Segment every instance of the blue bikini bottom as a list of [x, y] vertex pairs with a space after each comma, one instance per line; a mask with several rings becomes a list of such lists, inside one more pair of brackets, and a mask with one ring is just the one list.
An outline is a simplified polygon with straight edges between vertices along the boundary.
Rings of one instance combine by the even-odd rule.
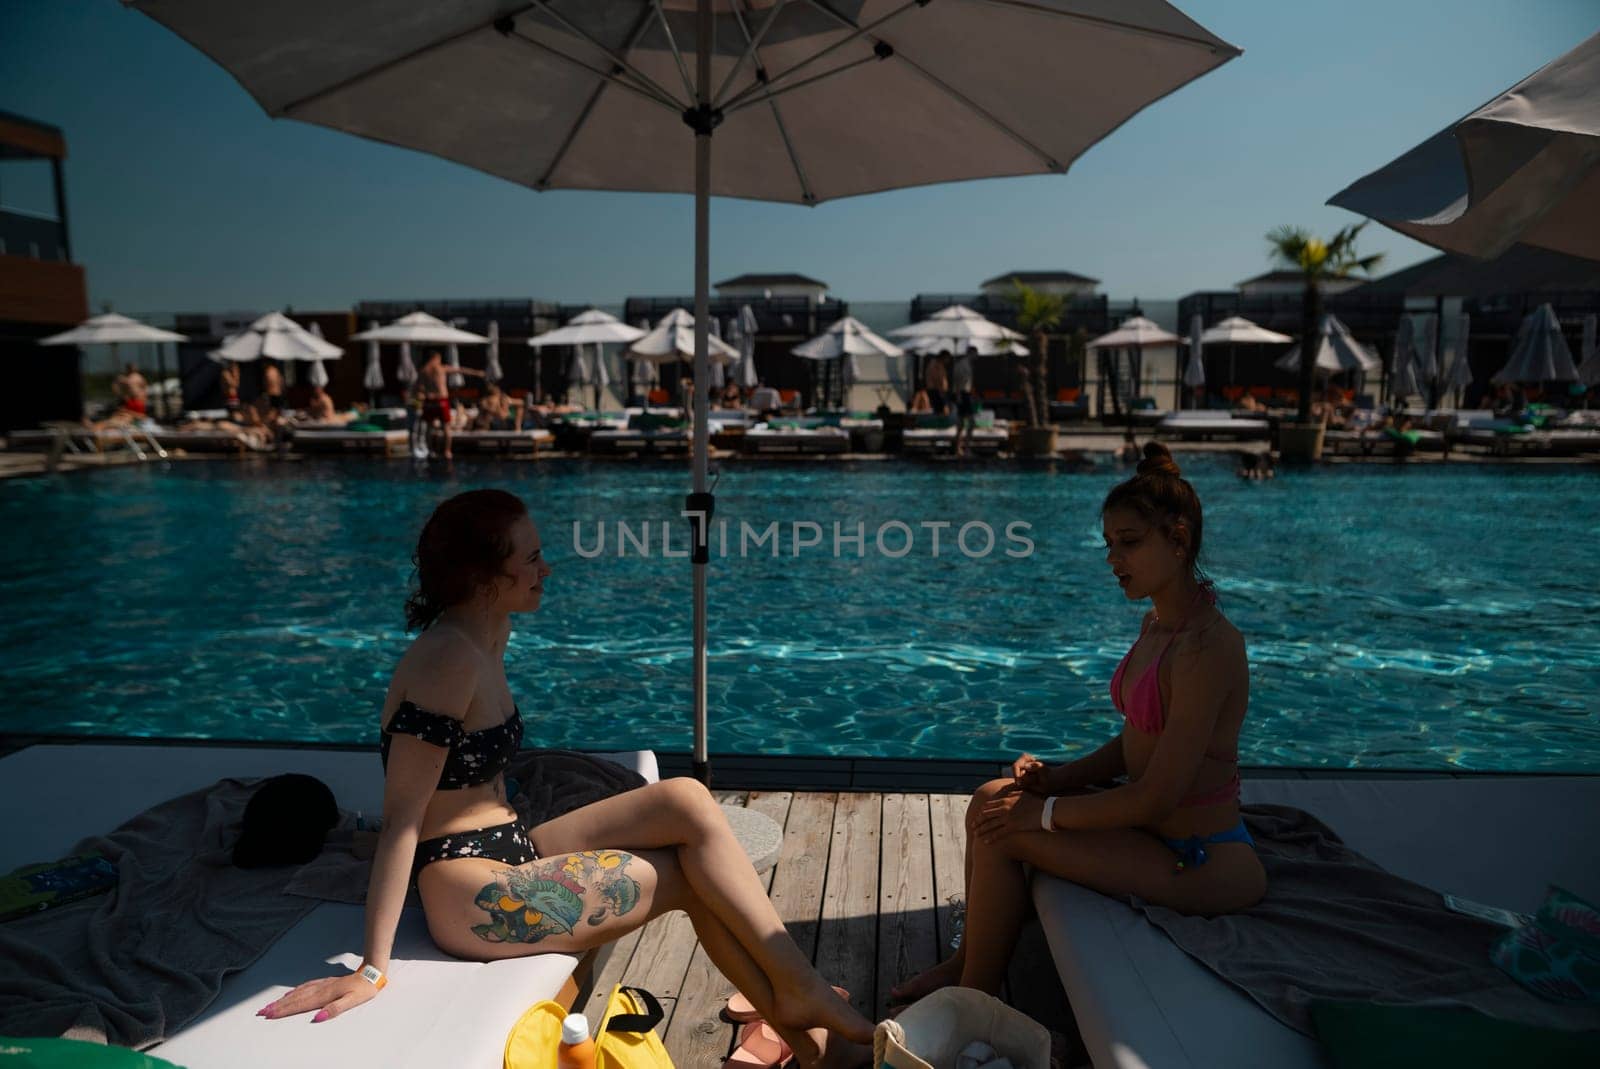
[[1234, 827], [1222, 832], [1203, 837], [1197, 836], [1186, 839], [1163, 838], [1163, 842], [1178, 855], [1177, 870], [1181, 871], [1187, 867], [1203, 865], [1208, 859], [1206, 845], [1231, 842], [1241, 842], [1254, 845], [1254, 841], [1248, 832], [1242, 818]]

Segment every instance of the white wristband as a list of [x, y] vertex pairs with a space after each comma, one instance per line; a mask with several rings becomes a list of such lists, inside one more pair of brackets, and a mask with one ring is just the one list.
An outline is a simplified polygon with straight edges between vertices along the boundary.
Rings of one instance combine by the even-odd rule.
[[1041, 815], [1041, 828], [1049, 833], [1056, 830], [1053, 824], [1053, 810], [1058, 799], [1056, 795], [1045, 798]]

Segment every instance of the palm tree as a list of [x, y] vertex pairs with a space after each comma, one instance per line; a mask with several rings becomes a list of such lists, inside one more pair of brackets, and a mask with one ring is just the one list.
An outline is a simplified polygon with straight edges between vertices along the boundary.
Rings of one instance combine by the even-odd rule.
[[1276, 228], [1266, 235], [1273, 261], [1303, 274], [1304, 288], [1301, 331], [1301, 353], [1298, 422], [1309, 422], [1314, 373], [1313, 342], [1320, 327], [1323, 314], [1322, 283], [1347, 278], [1355, 271], [1369, 273], [1384, 259], [1381, 253], [1360, 258], [1355, 247], [1357, 237], [1368, 221], [1341, 228], [1326, 242], [1300, 227], [1285, 225]]
[[1066, 306], [1066, 297], [1042, 293], [1013, 277], [1011, 299], [1017, 307], [1017, 329], [1032, 338], [1032, 366], [1022, 368], [1022, 381], [1030, 428], [1048, 427], [1047, 360], [1048, 333], [1060, 325]]

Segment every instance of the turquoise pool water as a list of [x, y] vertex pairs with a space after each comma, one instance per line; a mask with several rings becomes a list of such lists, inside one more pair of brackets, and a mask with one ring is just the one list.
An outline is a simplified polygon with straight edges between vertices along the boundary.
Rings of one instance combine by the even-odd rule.
[[[416, 531], [435, 502], [466, 487], [498, 486], [523, 494], [540, 520], [553, 572], [540, 614], [519, 619], [507, 664], [535, 745], [638, 746], [689, 749], [689, 566], [661, 556], [660, 530], [675, 519], [688, 478], [681, 468], [548, 463], [462, 466], [454, 476], [387, 463], [349, 462], [179, 464], [0, 484], [0, 529], [9, 573], [0, 588], [0, 654], [6, 686], [0, 732], [358, 742], [372, 740], [388, 673], [405, 645], [402, 605]], [[1023, 749], [1058, 758], [1096, 745], [1119, 726], [1106, 698], [1107, 679], [1137, 631], [1140, 608], [1126, 603], [1104, 567], [1096, 508], [1121, 471], [1106, 464], [1084, 473], [876, 464], [855, 467], [731, 467], [718, 487], [719, 515], [730, 522], [726, 554], [712, 566], [710, 694], [712, 751], [959, 758], [1008, 756]], [[1206, 552], [1227, 612], [1249, 639], [1254, 693], [1241, 750], [1246, 763], [1419, 769], [1600, 770], [1600, 566], [1600, 475], [1577, 469], [1487, 467], [1347, 468], [1285, 474], [1270, 484], [1241, 483], [1223, 458], [1186, 461], [1207, 508]], [[986, 522], [998, 539], [986, 557], [951, 547], [959, 525]], [[766, 543], [740, 557], [741, 523], [759, 534], [779, 523], [780, 557]], [[617, 555], [617, 522], [650, 538], [651, 555]], [[1009, 557], [1006, 524], [1029, 523], [1030, 556]], [[796, 522], [820, 524], [823, 544], [792, 554]], [[832, 523], [867, 536], [833, 556]], [[926, 523], [949, 522], [934, 558]], [[605, 553], [585, 558], [574, 543], [589, 551], [605, 523]], [[983, 549], [982, 529], [971, 528], [967, 549]], [[677, 520], [671, 548], [686, 543]]]

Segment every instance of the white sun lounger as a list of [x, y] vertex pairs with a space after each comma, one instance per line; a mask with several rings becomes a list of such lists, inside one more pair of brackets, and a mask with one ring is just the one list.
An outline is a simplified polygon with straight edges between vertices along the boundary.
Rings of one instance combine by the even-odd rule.
[[795, 426], [781, 423], [775, 427], [768, 423], [758, 423], [747, 430], [740, 440], [740, 450], [747, 454], [772, 454], [776, 453], [805, 454], [844, 453], [849, 451], [851, 442], [849, 431], [837, 426]]
[[[535, 1002], [556, 997], [579, 963], [573, 955], [551, 954], [487, 963], [466, 962], [444, 956], [430, 940], [420, 908], [406, 908], [401, 917], [389, 974], [395, 979], [382, 996], [352, 1013], [311, 1028], [306, 1020], [272, 1021], [254, 1017], [256, 1010], [301, 982], [359, 964], [363, 937], [363, 907], [322, 902], [249, 967], [226, 978], [218, 998], [201, 1016], [149, 1052], [190, 1069], [281, 1069], [286, 1066], [383, 1066], [392, 1069], [500, 1069], [507, 1034], [518, 1017]], [[291, 771], [312, 774], [330, 785], [342, 808], [381, 812], [382, 768], [375, 752], [230, 747], [84, 744], [33, 746], [0, 760], [0, 811], [28, 818], [11, 821], [0, 845], [0, 872], [62, 856], [79, 838], [107, 831], [144, 809], [227, 776], [256, 777]], [[655, 780], [659, 776], [653, 751], [603, 755]]]
[[1269, 436], [1270, 426], [1266, 420], [1229, 417], [1226, 413], [1208, 412], [1200, 409], [1167, 413], [1156, 425], [1156, 432], [1167, 435], [1174, 435], [1185, 439], [1222, 437], [1234, 439], [1263, 439]]
[[[1532, 913], [1552, 881], [1591, 901], [1600, 891], [1600, 868], [1594, 864], [1592, 844], [1600, 840], [1600, 778], [1486, 777], [1453, 779], [1245, 780], [1244, 802], [1289, 805], [1308, 810], [1333, 828], [1352, 848], [1400, 876], [1482, 903]], [[1032, 898], [1095, 1069], [1297, 1069], [1328, 1066], [1318, 1043], [1285, 1026], [1189, 956], [1133, 908], [1065, 881], [1045, 876], [1035, 878]]]
[[313, 429], [297, 429], [292, 436], [295, 450], [307, 452], [365, 452], [380, 453], [386, 456], [404, 456], [409, 451], [410, 433], [403, 429], [364, 431]]
[[479, 430], [457, 431], [452, 434], [453, 450], [511, 453], [531, 453], [536, 455], [541, 448], [548, 448], [554, 441], [554, 435], [548, 430], [531, 428], [519, 430]]

